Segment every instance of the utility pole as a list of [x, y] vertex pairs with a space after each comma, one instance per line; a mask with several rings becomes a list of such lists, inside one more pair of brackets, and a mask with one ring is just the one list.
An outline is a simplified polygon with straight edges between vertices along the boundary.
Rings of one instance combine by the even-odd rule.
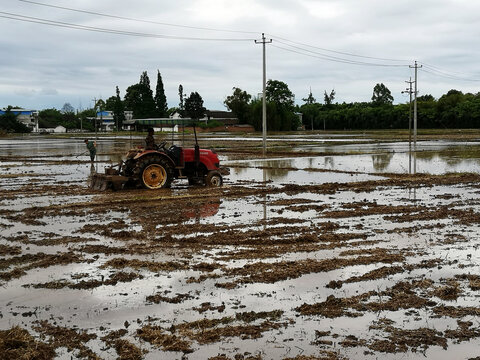
[[409, 83], [409, 88], [406, 89], [406, 91], [402, 91], [402, 93], [408, 93], [409, 95], [409, 175], [411, 172], [411, 141], [412, 115], [412, 96], [413, 92], [412, 87], [413, 82], [410, 76], [410, 81], [405, 81], [408, 85]]
[[418, 66], [417, 61], [415, 61], [414, 66], [409, 66], [410, 68], [414, 68], [415, 70], [415, 78], [414, 85], [415, 83], [414, 94], [414, 154], [414, 173], [416, 173], [416, 150], [417, 130], [417, 96], [418, 92], [417, 87], [418, 81], [417, 70], [422, 67], [422, 65]]
[[[93, 99], [94, 103], [94, 114], [95, 130], [95, 144], [97, 141], [97, 120], [96, 116], [97, 116], [96, 112], [97, 102], [96, 98]], [[98, 167], [98, 164], [97, 165]]]
[[264, 32], [262, 35], [262, 40], [255, 40], [255, 44], [263, 44], [263, 82], [262, 111], [262, 123], [263, 145], [263, 155], [265, 158], [266, 152], [266, 136], [267, 132], [266, 109], [266, 48], [265, 44], [272, 42], [272, 39], [266, 40]]
[[417, 87], [418, 81], [417, 70], [423, 66], [421, 64], [419, 67], [416, 60], [414, 66], [409, 66], [410, 68], [414, 68], [415, 70], [415, 78], [414, 82], [415, 86], [414, 93], [414, 139], [414, 146], [416, 146], [417, 126], [417, 96], [418, 92]]
[[95, 133], [95, 137], [97, 137], [97, 124], [96, 115], [97, 117], [96, 111], [97, 101], [95, 97], [92, 101], [94, 102], [94, 108], [93, 106], [94, 113], [94, 117]]
[[408, 92], [409, 94], [409, 144], [411, 143], [411, 139], [412, 121], [412, 93], [413, 95], [412, 84], [415, 83], [411, 80], [411, 76], [410, 78], [410, 81], [405, 81], [408, 85], [409, 83], [409, 88], [407, 88], [405, 92]]

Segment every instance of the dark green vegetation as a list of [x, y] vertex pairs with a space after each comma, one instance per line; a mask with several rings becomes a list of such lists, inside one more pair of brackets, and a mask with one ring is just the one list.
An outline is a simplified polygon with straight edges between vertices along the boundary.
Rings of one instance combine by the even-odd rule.
[[[267, 129], [270, 131], [288, 131], [295, 130], [301, 125], [300, 118], [296, 113], [297, 110], [294, 104], [295, 95], [290, 90], [287, 84], [276, 80], [269, 80], [266, 85]], [[233, 94], [227, 97], [224, 103], [237, 117], [242, 124], [250, 124], [258, 131], [262, 129], [262, 98], [256, 98], [252, 100], [252, 96], [238, 88], [233, 88]]]
[[10, 132], [25, 133], [30, 132], [30, 131], [27, 126], [26, 126], [22, 123], [18, 121], [17, 120], [17, 116], [13, 113], [10, 111], [11, 107], [8, 107], [6, 112], [4, 115], [0, 115], [0, 134], [6, 132]]
[[90, 119], [95, 117], [95, 111], [92, 109], [88, 109], [83, 111], [76, 114], [74, 113], [73, 109], [70, 111], [65, 111], [65, 105], [61, 112], [54, 108], [49, 109], [45, 109], [39, 112], [39, 128], [54, 128], [59, 125], [64, 126], [67, 130], [78, 129], [82, 128], [88, 130], [93, 131], [94, 127], [93, 123]]
[[[299, 125], [294, 113], [302, 113], [302, 122], [306, 129], [333, 129], [337, 130], [350, 129], [405, 129], [409, 127], [408, 122], [411, 109], [409, 103], [393, 105], [393, 98], [389, 89], [383, 84], [377, 84], [374, 88], [371, 102], [349, 103], [333, 103], [335, 95], [334, 89], [330, 94], [324, 93], [324, 103], [318, 103], [311, 92], [304, 100], [304, 104], [300, 106], [293, 106], [293, 95], [284, 83], [270, 80], [267, 86], [267, 128], [272, 131], [293, 130]], [[457, 90], [451, 90], [437, 100], [431, 95], [420, 96], [417, 102], [418, 112], [418, 128], [476, 128], [480, 122], [480, 93], [474, 94], [469, 93], [465, 94]], [[225, 105], [236, 114], [241, 123], [252, 124], [256, 130], [261, 130], [261, 100], [257, 99], [251, 100], [252, 96], [238, 88], [234, 88], [233, 94], [225, 99]]]
[[[390, 128], [399, 129], [408, 128], [410, 105], [406, 104], [393, 105], [388, 98], [379, 102], [383, 95], [375, 96], [375, 91], [371, 102], [331, 104], [307, 103], [297, 108], [303, 115], [303, 122], [306, 128], [323, 129], [386, 129]], [[480, 122], [480, 93], [474, 94], [469, 93], [465, 94], [457, 90], [451, 90], [437, 100], [431, 95], [420, 96], [417, 101], [418, 115], [418, 128], [476, 128]]]
[[[278, 80], [269, 80], [266, 87], [267, 127], [268, 131], [293, 131], [302, 126], [306, 129], [325, 130], [403, 129], [407, 129], [413, 112], [413, 103], [393, 104], [394, 99], [389, 89], [382, 83], [378, 83], [374, 86], [370, 102], [334, 103], [336, 91], [324, 92], [323, 103], [318, 102], [311, 92], [303, 99], [304, 105], [295, 105], [295, 96], [286, 83]], [[41, 110], [39, 114], [39, 128], [49, 128], [61, 125], [68, 129], [79, 129], [94, 130], [93, 119], [96, 115], [96, 111], [113, 111], [114, 123], [121, 127], [125, 118], [124, 110], [133, 111], [133, 119], [150, 118], [164, 118], [176, 112], [182, 117], [203, 118], [206, 110], [203, 106], [203, 100], [198, 92], [191, 92], [190, 97], [185, 96], [183, 86], [179, 85], [179, 106], [168, 109], [162, 77], [158, 70], [155, 95], [151, 89], [149, 75], [145, 71], [141, 74], [139, 82], [128, 87], [122, 101], [119, 90], [116, 86], [116, 94], [105, 101], [101, 99], [96, 102], [95, 109], [88, 109], [76, 114], [72, 106], [66, 102], [61, 111], [54, 109]], [[480, 122], [480, 92], [475, 94], [467, 93], [452, 89], [438, 99], [429, 94], [418, 97], [418, 128], [429, 129], [455, 128], [459, 129], [476, 128]], [[262, 99], [251, 95], [239, 88], [233, 86], [233, 93], [225, 98], [224, 105], [235, 114], [241, 124], [250, 124], [259, 132], [262, 128]], [[26, 131], [13, 122], [10, 115], [0, 117], [0, 129], [12, 132], [21, 132]]]

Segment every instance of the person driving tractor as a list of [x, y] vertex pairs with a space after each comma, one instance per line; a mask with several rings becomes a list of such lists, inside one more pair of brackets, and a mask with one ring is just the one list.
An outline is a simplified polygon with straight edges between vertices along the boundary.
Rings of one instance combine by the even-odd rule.
[[144, 149], [149, 150], [154, 150], [157, 148], [155, 142], [155, 140], [153, 136], [154, 132], [154, 129], [150, 127], [149, 129], [148, 127], [148, 134], [146, 138], [145, 137], [146, 148]]

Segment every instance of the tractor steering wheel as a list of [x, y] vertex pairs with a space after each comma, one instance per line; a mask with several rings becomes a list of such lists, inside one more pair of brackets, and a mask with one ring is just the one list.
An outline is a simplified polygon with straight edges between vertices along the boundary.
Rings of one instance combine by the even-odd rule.
[[165, 146], [167, 142], [165, 141], [161, 142], [157, 147], [159, 149], [163, 148], [164, 150], [165, 148]]

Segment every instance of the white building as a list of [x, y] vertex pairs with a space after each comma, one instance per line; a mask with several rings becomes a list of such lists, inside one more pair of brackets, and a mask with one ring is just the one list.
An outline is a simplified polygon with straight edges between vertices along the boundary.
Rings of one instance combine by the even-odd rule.
[[[31, 129], [31, 131], [35, 132], [39, 132], [38, 125], [38, 111], [34, 110], [29, 110], [21, 108], [14, 108], [10, 109], [10, 113], [11, 112], [17, 116], [17, 120], [25, 125]], [[1, 109], [0, 111], [0, 115], [4, 115], [7, 111], [7, 109]]]
[[[114, 121], [114, 112], [112, 111], [99, 111], [96, 115], [96, 119], [98, 127], [99, 130], [104, 131], [113, 131], [116, 127], [116, 125]], [[124, 111], [125, 119], [127, 121], [132, 119], [133, 117], [133, 111]]]

